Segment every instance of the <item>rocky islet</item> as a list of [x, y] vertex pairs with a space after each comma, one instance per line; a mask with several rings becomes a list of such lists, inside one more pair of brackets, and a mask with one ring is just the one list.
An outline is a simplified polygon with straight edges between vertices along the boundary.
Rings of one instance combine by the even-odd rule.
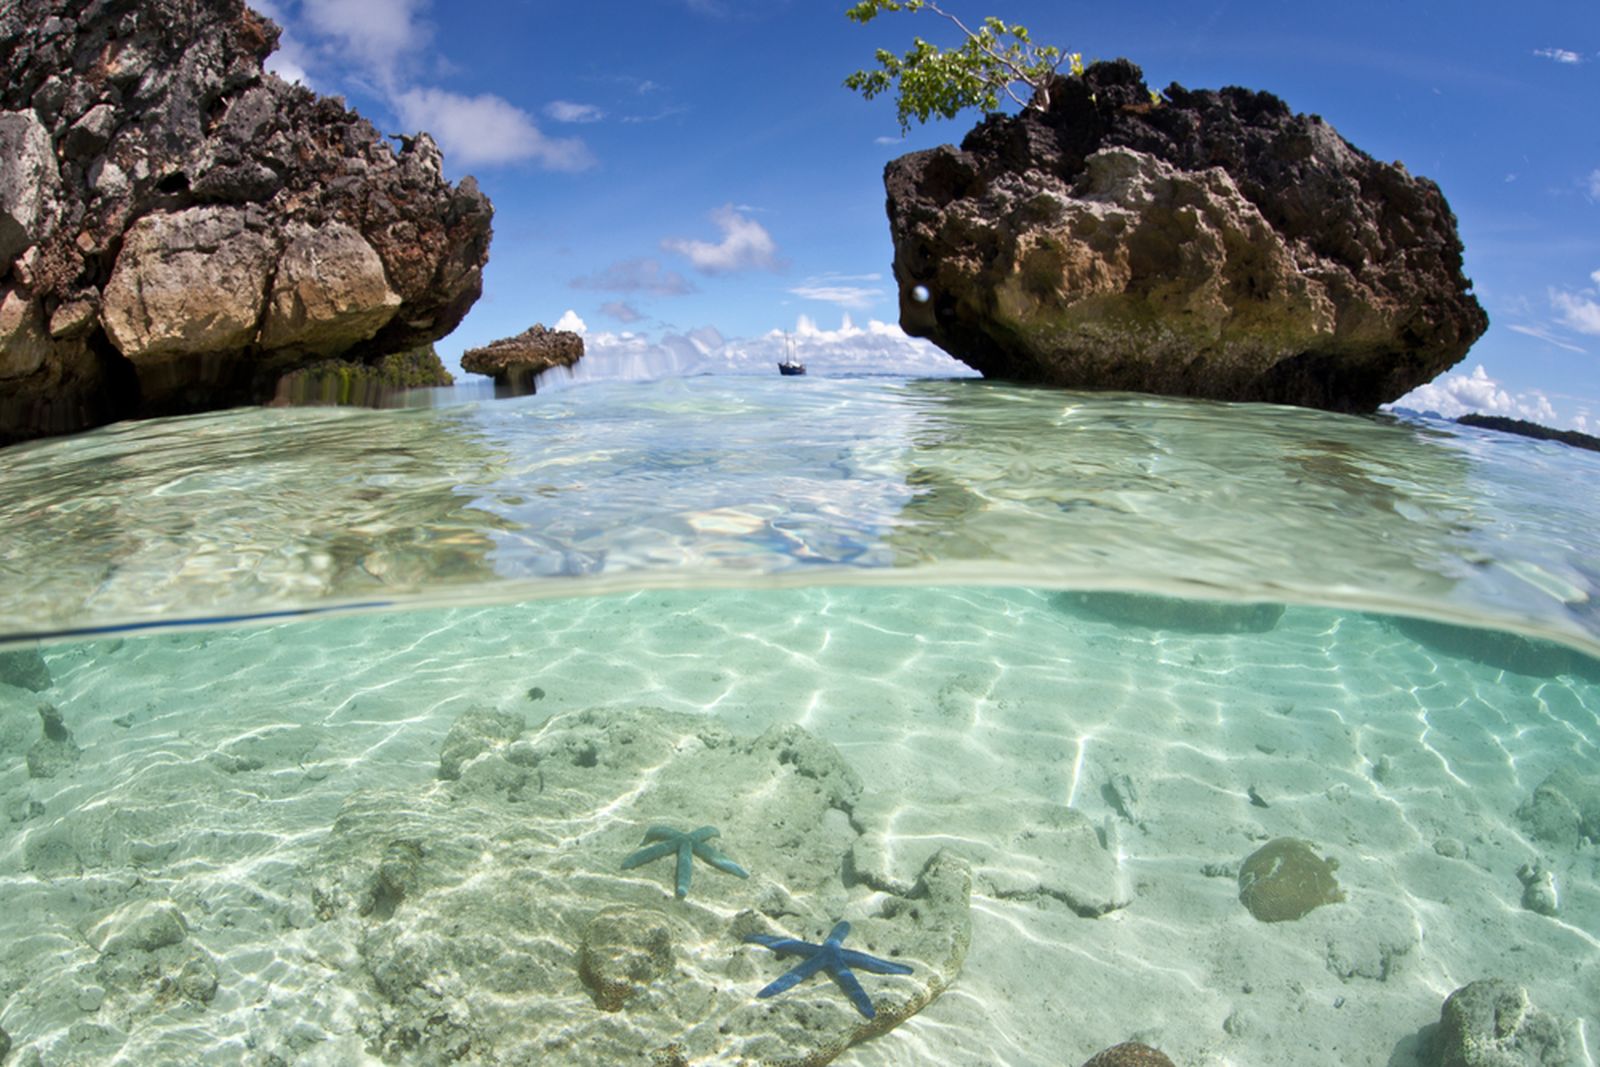
[[957, 147], [945, 146], [898, 157], [884, 171], [902, 325], [988, 376], [1085, 389], [1117, 389], [1226, 400], [1278, 402], [1352, 412], [1369, 412], [1457, 363], [1488, 323], [1461, 270], [1462, 250], [1453, 214], [1436, 184], [1363, 154], [1318, 116], [1298, 115], [1274, 95], [1238, 88], [1192, 91], [1175, 84], [1153, 96], [1134, 63], [1095, 63], [1080, 76], [1055, 78], [1045, 107], [987, 117]]
[[398, 138], [398, 148], [343, 104], [262, 72], [279, 30], [239, 0], [18, 0], [0, 17], [0, 321], [0, 443], [82, 429], [120, 418], [197, 411], [273, 399], [281, 376], [316, 361], [336, 358], [363, 364], [422, 347], [451, 331], [478, 297], [491, 234], [492, 207], [470, 177], [453, 186], [442, 176], [440, 151], [426, 134]]

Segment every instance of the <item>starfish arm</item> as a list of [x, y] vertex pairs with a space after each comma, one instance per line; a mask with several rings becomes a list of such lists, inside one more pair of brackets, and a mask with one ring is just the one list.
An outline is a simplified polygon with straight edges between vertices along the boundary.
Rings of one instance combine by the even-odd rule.
[[875, 1017], [875, 1009], [870, 998], [848, 967], [841, 965], [829, 970], [830, 975], [851, 1000], [861, 1014], [869, 1020]]
[[643, 839], [644, 844], [654, 841], [670, 841], [675, 842], [686, 835], [670, 826], [660, 825], [653, 825], [647, 829]]
[[825, 942], [836, 945], [844, 940], [848, 935], [851, 928], [849, 922], [845, 921], [841, 921], [832, 928]]
[[631, 854], [623, 860], [621, 867], [626, 870], [663, 857], [677, 850], [677, 843], [673, 841], [663, 841], [639, 850]]
[[760, 944], [780, 955], [798, 955], [809, 958], [820, 952], [821, 946], [793, 939], [757, 934], [751, 934], [745, 936], [744, 941]]
[[841, 950], [841, 958], [848, 967], [861, 969], [871, 973], [893, 975], [908, 975], [914, 972], [911, 966], [894, 962], [852, 950]]
[[713, 846], [703, 842], [693, 844], [693, 850], [695, 854], [718, 869], [741, 878], [749, 878], [748, 872], [735, 862]]
[[767, 998], [778, 994], [789, 989], [823, 968], [824, 960], [817, 956], [813, 956], [779, 977], [757, 993], [757, 998]]
[[692, 843], [689, 837], [685, 835], [678, 841], [675, 894], [680, 899], [686, 897], [690, 887], [692, 875]]
[[720, 833], [716, 827], [707, 825], [699, 828], [691, 832], [687, 835], [691, 841], [696, 845], [702, 844], [712, 838], [720, 837]]

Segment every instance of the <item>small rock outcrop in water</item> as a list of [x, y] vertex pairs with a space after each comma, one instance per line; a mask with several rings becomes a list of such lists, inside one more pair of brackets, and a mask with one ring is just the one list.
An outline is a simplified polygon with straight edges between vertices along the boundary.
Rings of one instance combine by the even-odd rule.
[[342, 105], [262, 72], [279, 30], [236, 0], [15, 0], [0, 10], [0, 431], [0, 443], [79, 429], [122, 418], [202, 410], [270, 400], [283, 373], [334, 356], [364, 364], [429, 343], [453, 329], [479, 294], [490, 237], [491, 206], [469, 177], [453, 187], [442, 177], [440, 152], [426, 134], [402, 139], [396, 152], [371, 124]]
[[462, 368], [468, 372], [492, 376], [497, 385], [508, 386], [516, 393], [532, 393], [538, 374], [557, 366], [571, 367], [584, 355], [584, 344], [581, 336], [575, 332], [549, 329], [537, 323], [521, 334], [495, 341], [486, 346], [467, 350], [462, 356]]
[[902, 327], [930, 340], [986, 375], [1070, 387], [1275, 402], [1363, 413], [1397, 397], [1458, 362], [1488, 323], [1461, 270], [1462, 251], [1453, 215], [1436, 185], [1359, 152], [1319, 118], [1293, 114], [1276, 96], [1244, 90], [1190, 91], [1175, 84], [1154, 104], [1136, 66], [1121, 59], [1053, 83], [1048, 110], [986, 118], [962, 143], [902, 156], [885, 173]]

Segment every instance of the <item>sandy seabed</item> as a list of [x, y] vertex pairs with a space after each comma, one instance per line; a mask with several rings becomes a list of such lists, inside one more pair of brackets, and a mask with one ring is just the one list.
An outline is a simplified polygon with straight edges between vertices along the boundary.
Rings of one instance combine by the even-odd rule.
[[[859, 1038], [838, 1063], [1071, 1067], [1112, 1043], [1139, 1039], [1187, 1065], [1421, 1064], [1444, 997], [1477, 978], [1506, 979], [1566, 1027], [1570, 1063], [1593, 1064], [1600, 1039], [1600, 848], [1533, 803], [1552, 774], [1583, 789], [1600, 764], [1600, 668], [1575, 656], [1496, 658], [1505, 635], [1485, 634], [1480, 660], [1379, 617], [1290, 606], [1260, 631], [1216, 632], [1210, 617], [1158, 628], [1110, 619], [1076, 598], [1025, 589], [891, 589], [664, 593], [390, 614], [47, 646], [48, 689], [0, 688], [0, 1017], [16, 1063], [515, 1063], [662, 1062], [663, 1034], [684, 1033], [684, 1063], [727, 1063], [827, 1046], [826, 1032]], [[912, 960], [913, 978], [860, 976], [892, 1029], [870, 1036], [838, 987], [820, 976], [766, 1002], [754, 994], [792, 964], [740, 939], [759, 928], [815, 941], [842, 917], [862, 949]], [[1238, 868], [1250, 853], [1280, 836], [1304, 839], [1333, 862], [1344, 899], [1287, 922], [1261, 923], [1239, 902]], [[611, 1012], [579, 970], [605, 908], [657, 917], [666, 945]], [[752, 877], [738, 880], [697, 861], [688, 899], [673, 898], [671, 861], [619, 869], [652, 820], [689, 826], [700, 810]], [[467, 745], [455, 778], [441, 777], [441, 748], [468, 711], [512, 723]], [[940, 849], [966, 873], [931, 890], [917, 879]], [[40, 701], [56, 707], [71, 740], [41, 747]], [[1553, 890], [1554, 915], [1525, 906], [1533, 883]], [[906, 916], [932, 893], [938, 914]]]

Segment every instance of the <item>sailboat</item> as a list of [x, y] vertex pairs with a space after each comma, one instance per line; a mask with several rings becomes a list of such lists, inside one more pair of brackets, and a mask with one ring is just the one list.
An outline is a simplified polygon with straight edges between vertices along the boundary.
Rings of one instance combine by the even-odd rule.
[[792, 340], [786, 332], [785, 336], [786, 346], [786, 354], [784, 359], [778, 363], [778, 368], [781, 375], [788, 376], [806, 375], [806, 365], [796, 357]]

